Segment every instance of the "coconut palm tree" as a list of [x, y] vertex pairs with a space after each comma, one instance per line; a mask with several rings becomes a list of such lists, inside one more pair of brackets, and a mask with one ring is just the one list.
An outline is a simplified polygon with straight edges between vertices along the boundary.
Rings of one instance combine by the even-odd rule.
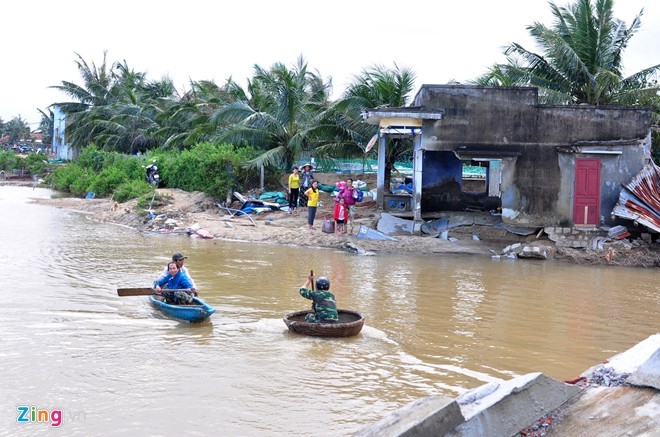
[[[361, 115], [365, 110], [392, 107], [404, 107], [410, 102], [415, 80], [415, 73], [409, 68], [400, 68], [395, 64], [393, 69], [380, 65], [375, 65], [364, 69], [361, 74], [355, 76], [345, 92], [343, 98], [333, 106], [337, 113], [344, 117], [336, 117], [336, 123], [343, 131], [345, 137], [350, 138], [353, 142], [353, 151], [356, 143], [362, 152], [377, 131], [377, 127], [364, 123]], [[388, 140], [386, 147], [385, 184], [389, 184], [394, 163], [402, 157], [410, 155], [412, 151], [412, 143], [410, 139], [397, 138]]]
[[[222, 127], [210, 121], [211, 115], [220, 108], [239, 99], [247, 100], [242, 89], [230, 78], [224, 86], [219, 86], [213, 81], [192, 81], [190, 90], [183, 95], [180, 99], [172, 100], [163, 105], [164, 111], [157, 118], [161, 126], [154, 134], [162, 141], [162, 149], [182, 149], [201, 142], [210, 141], [217, 136]], [[238, 98], [236, 94], [238, 89]]]
[[243, 90], [234, 82], [227, 88], [237, 100], [218, 109], [211, 115], [210, 122], [222, 129], [214, 139], [238, 144], [246, 142], [257, 148], [263, 149], [263, 153], [247, 164], [251, 166], [271, 165], [281, 168], [290, 168], [295, 160], [302, 152], [310, 150], [315, 144], [314, 132], [318, 126], [319, 116], [328, 105], [331, 87], [331, 83], [324, 81], [318, 73], [309, 71], [306, 61], [301, 55], [291, 70], [281, 63], [276, 63], [267, 70], [255, 64], [253, 78], [248, 81], [247, 90]]
[[107, 61], [107, 52], [104, 52], [103, 61], [98, 68], [94, 63], [88, 64], [79, 54], [76, 62], [83, 81], [83, 85], [63, 81], [61, 85], [52, 87], [73, 98], [73, 101], [57, 103], [67, 115], [67, 135], [73, 146], [81, 148], [93, 143], [106, 150], [133, 152], [137, 150], [156, 147], [160, 144], [155, 134], [160, 128], [157, 118], [172, 101], [179, 98], [172, 81], [168, 78], [164, 78], [159, 81], [148, 81], [145, 73], [131, 70], [126, 62], [115, 62], [109, 65]]
[[103, 62], [97, 67], [95, 63], [88, 64], [79, 54], [75, 53], [77, 58], [76, 62], [83, 84], [81, 85], [67, 81], [62, 81], [60, 85], [50, 87], [60, 91], [71, 99], [71, 101], [55, 103], [67, 114], [67, 137], [74, 148], [82, 148], [93, 142], [98, 133], [97, 120], [106, 120], [110, 116], [107, 106], [113, 103], [113, 87], [115, 86], [116, 78], [113, 71], [115, 64], [108, 65], [107, 58], [107, 52], [103, 52]]
[[540, 48], [540, 53], [535, 53], [514, 42], [509, 45], [504, 52], [509, 60], [508, 64], [495, 64], [486, 75], [477, 79], [477, 83], [485, 83], [491, 85], [528, 85], [538, 87], [542, 103], [578, 104], [585, 103], [594, 105], [609, 104], [639, 104], [641, 99], [657, 97], [658, 90], [656, 78], [660, 69], [660, 64], [642, 70], [627, 77], [623, 77], [623, 53], [631, 39], [640, 27], [643, 10], [635, 17], [629, 27], [623, 21], [613, 18], [613, 0], [577, 0], [574, 4], [562, 7], [549, 3], [555, 20], [551, 27], [537, 22], [527, 28]]
[[52, 145], [54, 130], [54, 115], [51, 109], [47, 108], [48, 113], [44, 112], [43, 110], [39, 109], [38, 110], [41, 114], [41, 120], [39, 126], [39, 130], [42, 134], [42, 143], [45, 145]]
[[155, 134], [161, 127], [158, 121], [158, 117], [171, 102], [178, 98], [178, 94], [171, 80], [165, 77], [157, 81], [148, 81], [145, 73], [137, 72], [130, 69], [125, 62], [115, 65], [115, 72], [116, 80], [112, 90], [112, 103], [100, 109], [103, 114], [108, 113], [108, 117], [99, 118], [95, 120], [96, 144], [105, 149], [133, 153], [139, 150], [158, 147], [160, 143]]
[[28, 123], [20, 115], [13, 118], [5, 124], [4, 133], [9, 136], [10, 143], [16, 143], [23, 140], [30, 141], [30, 137], [31, 131]]

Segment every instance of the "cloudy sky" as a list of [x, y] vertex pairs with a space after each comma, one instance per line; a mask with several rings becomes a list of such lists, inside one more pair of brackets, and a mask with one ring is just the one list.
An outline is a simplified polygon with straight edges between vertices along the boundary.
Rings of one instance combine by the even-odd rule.
[[[335, 98], [341, 94], [354, 75], [375, 64], [411, 68], [417, 75], [416, 89], [423, 84], [442, 84], [452, 80], [466, 82], [481, 74], [494, 62], [503, 62], [502, 47], [513, 41], [534, 49], [525, 27], [536, 21], [551, 25], [552, 19], [547, 0], [334, 0], [323, 2], [308, 0], [257, 0], [232, 2], [204, 0], [116, 0], [109, 2], [78, 0], [11, 0], [2, 4], [2, 31], [3, 41], [0, 79], [0, 116], [5, 122], [19, 115], [36, 128], [40, 119], [38, 108], [43, 110], [52, 103], [68, 99], [49, 87], [67, 81], [82, 84], [74, 61], [77, 52], [89, 63], [101, 64], [104, 50], [108, 53], [108, 61], [126, 61], [132, 69], [146, 72], [151, 80], [169, 76], [181, 92], [189, 89], [189, 80], [214, 80], [221, 85], [230, 76], [241, 83], [251, 76], [255, 63], [266, 68], [278, 61], [291, 66], [301, 54], [312, 68], [333, 81]], [[625, 52], [624, 65], [627, 74], [660, 63], [660, 0], [615, 0], [615, 16], [629, 24], [643, 7], [642, 26]], [[556, 0], [557, 5], [566, 5], [568, 1]]]

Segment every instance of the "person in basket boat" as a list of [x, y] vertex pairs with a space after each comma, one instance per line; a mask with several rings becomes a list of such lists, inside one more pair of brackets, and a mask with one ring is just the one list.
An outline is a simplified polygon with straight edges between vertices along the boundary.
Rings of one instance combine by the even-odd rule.
[[310, 288], [314, 280], [314, 276], [310, 275], [304, 285], [300, 288], [299, 292], [302, 297], [312, 300], [312, 308], [313, 312], [306, 315], [305, 321], [309, 323], [335, 323], [339, 322], [339, 317], [336, 305], [335, 295], [329, 291], [330, 283], [328, 279], [324, 277], [319, 277], [316, 281], [316, 291]]

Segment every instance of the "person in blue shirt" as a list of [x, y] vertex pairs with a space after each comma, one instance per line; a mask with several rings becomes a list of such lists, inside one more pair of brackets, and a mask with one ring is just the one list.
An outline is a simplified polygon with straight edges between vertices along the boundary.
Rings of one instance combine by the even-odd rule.
[[168, 273], [165, 277], [161, 278], [154, 283], [153, 289], [158, 293], [162, 294], [166, 303], [177, 305], [183, 305], [193, 303], [193, 295], [197, 294], [191, 290], [194, 287], [188, 277], [179, 267], [175, 261], [168, 263]]

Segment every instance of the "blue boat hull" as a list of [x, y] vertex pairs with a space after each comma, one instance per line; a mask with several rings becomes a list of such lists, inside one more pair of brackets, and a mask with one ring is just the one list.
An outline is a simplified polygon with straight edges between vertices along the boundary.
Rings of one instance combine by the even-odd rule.
[[150, 296], [149, 299], [154, 306], [168, 316], [176, 319], [194, 323], [201, 322], [205, 320], [217, 310], [211, 306], [195, 296], [193, 305], [172, 305], [161, 301], [153, 296]]

